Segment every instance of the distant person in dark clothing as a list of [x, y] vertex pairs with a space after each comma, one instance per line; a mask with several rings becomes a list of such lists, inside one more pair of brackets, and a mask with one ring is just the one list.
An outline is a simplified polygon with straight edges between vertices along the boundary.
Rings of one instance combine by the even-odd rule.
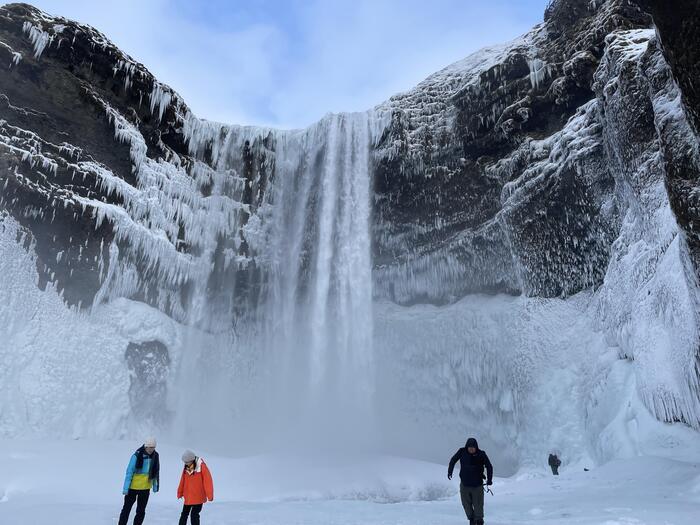
[[493, 467], [486, 453], [478, 448], [478, 444], [475, 438], [469, 437], [464, 448], [460, 448], [450, 460], [448, 470], [448, 479], [452, 478], [453, 471], [456, 463], [460, 461], [460, 494], [462, 504], [470, 525], [484, 525], [484, 467], [486, 471], [486, 485], [492, 485]]
[[553, 475], [559, 475], [558, 469], [561, 464], [561, 461], [556, 454], [550, 454], [549, 456], [548, 463], [552, 470]]

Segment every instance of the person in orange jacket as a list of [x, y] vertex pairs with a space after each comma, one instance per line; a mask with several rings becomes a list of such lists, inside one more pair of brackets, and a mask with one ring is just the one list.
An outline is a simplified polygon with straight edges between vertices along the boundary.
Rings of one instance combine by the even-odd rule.
[[190, 515], [191, 525], [200, 525], [200, 514], [203, 504], [214, 499], [213, 484], [211, 473], [202, 458], [198, 457], [190, 450], [186, 450], [182, 456], [184, 466], [177, 492], [178, 499], [184, 498], [184, 504], [178, 525], [186, 525], [188, 516]]

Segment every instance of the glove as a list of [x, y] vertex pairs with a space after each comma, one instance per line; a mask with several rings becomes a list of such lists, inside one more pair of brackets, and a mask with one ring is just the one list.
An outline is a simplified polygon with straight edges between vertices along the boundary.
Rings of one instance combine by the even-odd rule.
[[448, 480], [451, 480], [452, 478], [452, 474], [448, 474]]
[[122, 493], [123, 495], [127, 495], [128, 494], [128, 490], [123, 490]]
[[487, 486], [488, 484], [489, 486], [493, 484], [492, 480], [488, 480], [487, 482]]

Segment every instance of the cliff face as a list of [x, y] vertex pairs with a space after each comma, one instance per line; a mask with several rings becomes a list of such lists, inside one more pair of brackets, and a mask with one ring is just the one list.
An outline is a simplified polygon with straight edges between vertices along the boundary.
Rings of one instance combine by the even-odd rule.
[[663, 141], [667, 185], [672, 207], [679, 224], [683, 229], [691, 251], [695, 268], [700, 268], [700, 240], [698, 236], [698, 213], [700, 209], [697, 197], [698, 177], [700, 173], [697, 150], [697, 138], [700, 127], [700, 87], [697, 80], [700, 75], [700, 51], [695, 43], [700, 41], [700, 4], [691, 0], [680, 0], [670, 3], [639, 0], [639, 4], [653, 15], [655, 26], [660, 39], [660, 47], [678, 86], [683, 102], [683, 108], [695, 135], [695, 140], [686, 136], [667, 136], [667, 140]]
[[[700, 255], [697, 194], [700, 105], [697, 45], [699, 18], [695, 1], [680, 1], [675, 12], [647, 0], [556, 0], [546, 10], [544, 22], [517, 40], [481, 51], [433, 75], [414, 88], [363, 114], [330, 116], [306, 130], [284, 131], [219, 124], [197, 119], [177, 94], [92, 28], [48, 15], [22, 3], [0, 7], [0, 221], [35, 258], [39, 288], [54, 287], [66, 304], [84, 309], [127, 299], [150, 305], [181, 323], [216, 333], [231, 330], [241, 336], [246, 324], [265, 334], [282, 325], [305, 327], [293, 333], [311, 349], [322, 339], [336, 347], [372, 345], [352, 338], [367, 327], [372, 294], [377, 302], [451, 304], [471, 294], [505, 294], [537, 299], [568, 298], [582, 292], [591, 293], [596, 327], [620, 356], [635, 364], [640, 397], [659, 419], [699, 426], [697, 283]], [[174, 343], [159, 332], [138, 328], [126, 338], [132, 356], [156, 347], [158, 379], [130, 390], [163, 392]], [[661, 346], [678, 349], [666, 361], [672, 382], [653, 372]], [[319, 333], [324, 320], [341, 327], [340, 333]], [[317, 369], [323, 366], [320, 354], [308, 357]], [[138, 368], [133, 377], [151, 377]], [[260, 316], [275, 323], [255, 324]], [[356, 373], [366, 365], [362, 354]]]
[[[542, 24], [515, 42], [485, 50], [449, 67], [376, 109], [388, 125], [379, 132], [373, 150], [375, 200], [373, 230], [376, 294], [403, 303], [452, 301], [470, 292], [504, 292], [537, 296], [566, 296], [601, 283], [609, 261], [611, 244], [619, 232], [619, 203], [614, 197], [618, 171], [609, 169], [629, 151], [645, 149], [657, 133], [649, 94], [639, 91], [624, 94], [629, 110], [622, 127], [629, 131], [612, 143], [604, 134], [613, 124], [605, 113], [605, 93], [594, 88], [594, 75], [609, 52], [608, 39], [627, 31], [651, 26], [650, 16], [632, 1], [589, 2], [568, 0], [551, 3]], [[264, 200], [268, 179], [274, 177], [275, 132], [260, 130], [221, 159], [214, 143], [230, 131], [224, 125], [204, 138], [191, 136], [203, 129], [180, 98], [93, 29], [61, 19], [53, 19], [21, 3], [2, 8], [2, 54], [10, 69], [2, 78], [3, 162], [8, 175], [2, 202], [36, 237], [41, 276], [58, 282], [68, 303], [91, 305], [109, 267], [106, 249], [114, 236], [115, 219], [96, 221], [93, 200], [125, 208], [132, 222], [163, 233], [157, 241], [180, 262], [177, 277], [156, 257], [133, 251], [133, 233], [117, 236], [123, 259], [130, 259], [138, 279], [123, 292], [173, 312], [181, 309], [177, 291], [193, 279], [186, 255], [206, 251], [199, 236], [190, 234], [173, 195], [161, 187], [159, 207], [170, 207], [160, 225], [152, 210], [131, 203], [121, 190], [124, 183], [142, 193], [153, 191], [152, 183], [166, 171], [176, 173], [201, 196], [216, 190], [194, 172], [225, 166], [242, 176], [241, 188], [219, 188], [246, 217]], [[692, 233], [694, 203], [685, 190], [695, 161], [666, 150], [665, 172], [677, 218]], [[692, 116], [696, 103], [690, 55], [669, 51], [688, 86], [686, 100]], [[248, 272], [212, 276], [212, 291], [227, 279], [242, 280], [239, 293], [260, 281]], [[219, 239], [209, 239], [209, 250], [221, 253], [232, 246]], [[238, 245], [239, 257], [251, 256], [244, 237]], [[674, 35], [692, 31], [687, 21], [682, 31], [668, 31]], [[239, 235], [224, 228], [216, 234]], [[102, 168], [112, 173], [107, 183]]]
[[[183, 305], [190, 300], [193, 280], [206, 281], [212, 264], [220, 265], [225, 251], [241, 233], [227, 230], [230, 223], [240, 226], [239, 215], [255, 205], [261, 158], [254, 158], [251, 143], [241, 145], [238, 179], [211, 170], [211, 151], [202, 152], [209, 162], [198, 162], [189, 153], [184, 121], [192, 117], [182, 100], [169, 88], [158, 83], [143, 66], [121, 52], [96, 30], [61, 18], [52, 18], [25, 4], [10, 4], [0, 9], [0, 60], [8, 66], [0, 79], [1, 164], [3, 177], [2, 208], [31, 232], [37, 254], [37, 267], [42, 283], [54, 280], [68, 304], [87, 307], [103, 299], [108, 285], [115, 295], [134, 298], [154, 305], [180, 319], [185, 316]], [[184, 228], [203, 214], [211, 219], [208, 231]], [[211, 276], [217, 283], [222, 281], [223, 270]], [[209, 253], [205, 268], [201, 266], [203, 252]], [[222, 198], [207, 199], [212, 193]], [[244, 259], [245, 245], [239, 251]]]
[[[608, 35], [650, 25], [649, 17], [630, 2], [554, 2], [545, 13], [545, 22], [520, 39], [499, 48], [490, 49], [434, 75], [405, 95], [394, 97], [387, 105], [393, 109], [393, 120], [377, 150], [376, 190], [378, 195], [376, 230], [377, 263], [386, 265], [380, 271], [392, 298], [407, 303], [420, 296], [440, 303], [473, 291], [502, 291], [539, 296], [566, 296], [601, 282], [608, 262], [610, 246], [617, 233], [618, 217], [611, 200], [616, 174], [611, 171], [603, 133], [607, 123], [593, 87], [594, 75], [606, 53]], [[648, 117], [639, 139], [650, 132]], [[443, 287], [434, 287], [435, 277], [445, 282]], [[639, 93], [637, 104], [643, 106], [643, 95]], [[647, 118], [651, 109], [644, 107]]]

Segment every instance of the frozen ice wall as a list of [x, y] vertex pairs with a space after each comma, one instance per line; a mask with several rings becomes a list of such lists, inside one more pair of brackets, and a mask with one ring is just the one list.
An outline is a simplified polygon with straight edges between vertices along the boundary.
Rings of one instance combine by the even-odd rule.
[[[130, 343], [154, 340], [160, 341], [170, 349], [171, 366], [175, 369], [179, 364], [183, 338], [183, 327], [159, 311], [140, 302], [120, 299], [95, 306], [90, 313], [67, 307], [54, 285], [50, 283], [42, 290], [36, 268], [36, 256], [32, 239], [12, 217], [0, 212], [0, 271], [4, 277], [0, 292], [4, 322], [0, 331], [0, 435], [5, 436], [81, 438], [90, 437], [120, 437], [152, 431], [155, 415], [167, 415], [167, 406], [154, 406], [154, 398], [142, 395], [137, 401], [141, 410], [134, 410], [129, 398], [134, 372], [126, 366], [125, 353]], [[199, 337], [203, 344], [214, 345], [214, 336], [202, 332]]]

